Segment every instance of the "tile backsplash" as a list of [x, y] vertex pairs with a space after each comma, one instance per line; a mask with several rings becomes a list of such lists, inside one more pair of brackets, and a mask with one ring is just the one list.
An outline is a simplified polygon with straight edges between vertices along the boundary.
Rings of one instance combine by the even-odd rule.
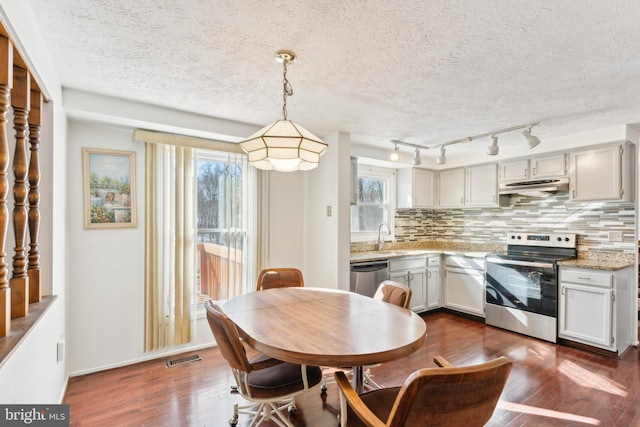
[[[596, 202], [574, 203], [569, 201], [569, 193], [559, 193], [555, 195], [514, 195], [510, 197], [508, 206], [491, 208], [437, 209], [397, 209], [395, 217], [395, 242], [413, 242], [429, 240], [442, 241], [458, 241], [470, 243], [506, 243], [506, 233], [511, 231], [520, 232], [537, 232], [574, 233], [578, 235], [578, 251], [598, 250], [635, 254], [637, 250], [635, 231], [636, 216], [634, 203]], [[609, 242], [609, 231], [622, 231], [622, 242]]]

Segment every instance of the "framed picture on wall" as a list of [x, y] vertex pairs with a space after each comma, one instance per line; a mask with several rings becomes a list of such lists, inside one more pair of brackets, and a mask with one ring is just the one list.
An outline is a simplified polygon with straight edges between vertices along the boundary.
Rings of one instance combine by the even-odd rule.
[[136, 227], [137, 218], [136, 207], [135, 176], [135, 152], [98, 149], [83, 147], [83, 180], [84, 202], [84, 216], [85, 228], [111, 228]]

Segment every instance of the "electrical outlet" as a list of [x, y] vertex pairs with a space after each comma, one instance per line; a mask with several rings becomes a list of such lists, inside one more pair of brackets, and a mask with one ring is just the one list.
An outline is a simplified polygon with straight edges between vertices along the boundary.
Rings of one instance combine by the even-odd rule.
[[332, 215], [332, 206], [330, 205], [329, 204], [326, 208], [326, 213], [327, 217], [331, 217]]
[[611, 230], [610, 232], [609, 230], [609, 241], [612, 242], [622, 242], [622, 231], [615, 231]]

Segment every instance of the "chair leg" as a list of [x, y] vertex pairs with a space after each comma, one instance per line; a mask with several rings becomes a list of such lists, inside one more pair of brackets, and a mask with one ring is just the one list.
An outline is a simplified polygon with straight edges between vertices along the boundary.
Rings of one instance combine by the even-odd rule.
[[366, 369], [364, 373], [364, 387], [368, 390], [370, 391], [379, 389], [383, 388], [383, 387], [374, 381], [371, 374], [370, 369]]
[[233, 416], [229, 419], [229, 423], [231, 427], [233, 427], [237, 426], [238, 420], [238, 405], [236, 402], [234, 405], [234, 411]]

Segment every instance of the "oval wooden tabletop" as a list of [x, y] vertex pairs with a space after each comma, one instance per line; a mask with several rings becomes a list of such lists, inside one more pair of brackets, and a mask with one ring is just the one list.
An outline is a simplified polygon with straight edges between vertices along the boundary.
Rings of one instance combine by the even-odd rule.
[[387, 362], [411, 354], [423, 344], [426, 334], [426, 325], [422, 318], [408, 310], [358, 294], [317, 288], [280, 288], [260, 291], [242, 295], [225, 302], [222, 308], [238, 327], [240, 335], [251, 347], [272, 357], [289, 362], [312, 365], [337, 366], [359, 366]]

